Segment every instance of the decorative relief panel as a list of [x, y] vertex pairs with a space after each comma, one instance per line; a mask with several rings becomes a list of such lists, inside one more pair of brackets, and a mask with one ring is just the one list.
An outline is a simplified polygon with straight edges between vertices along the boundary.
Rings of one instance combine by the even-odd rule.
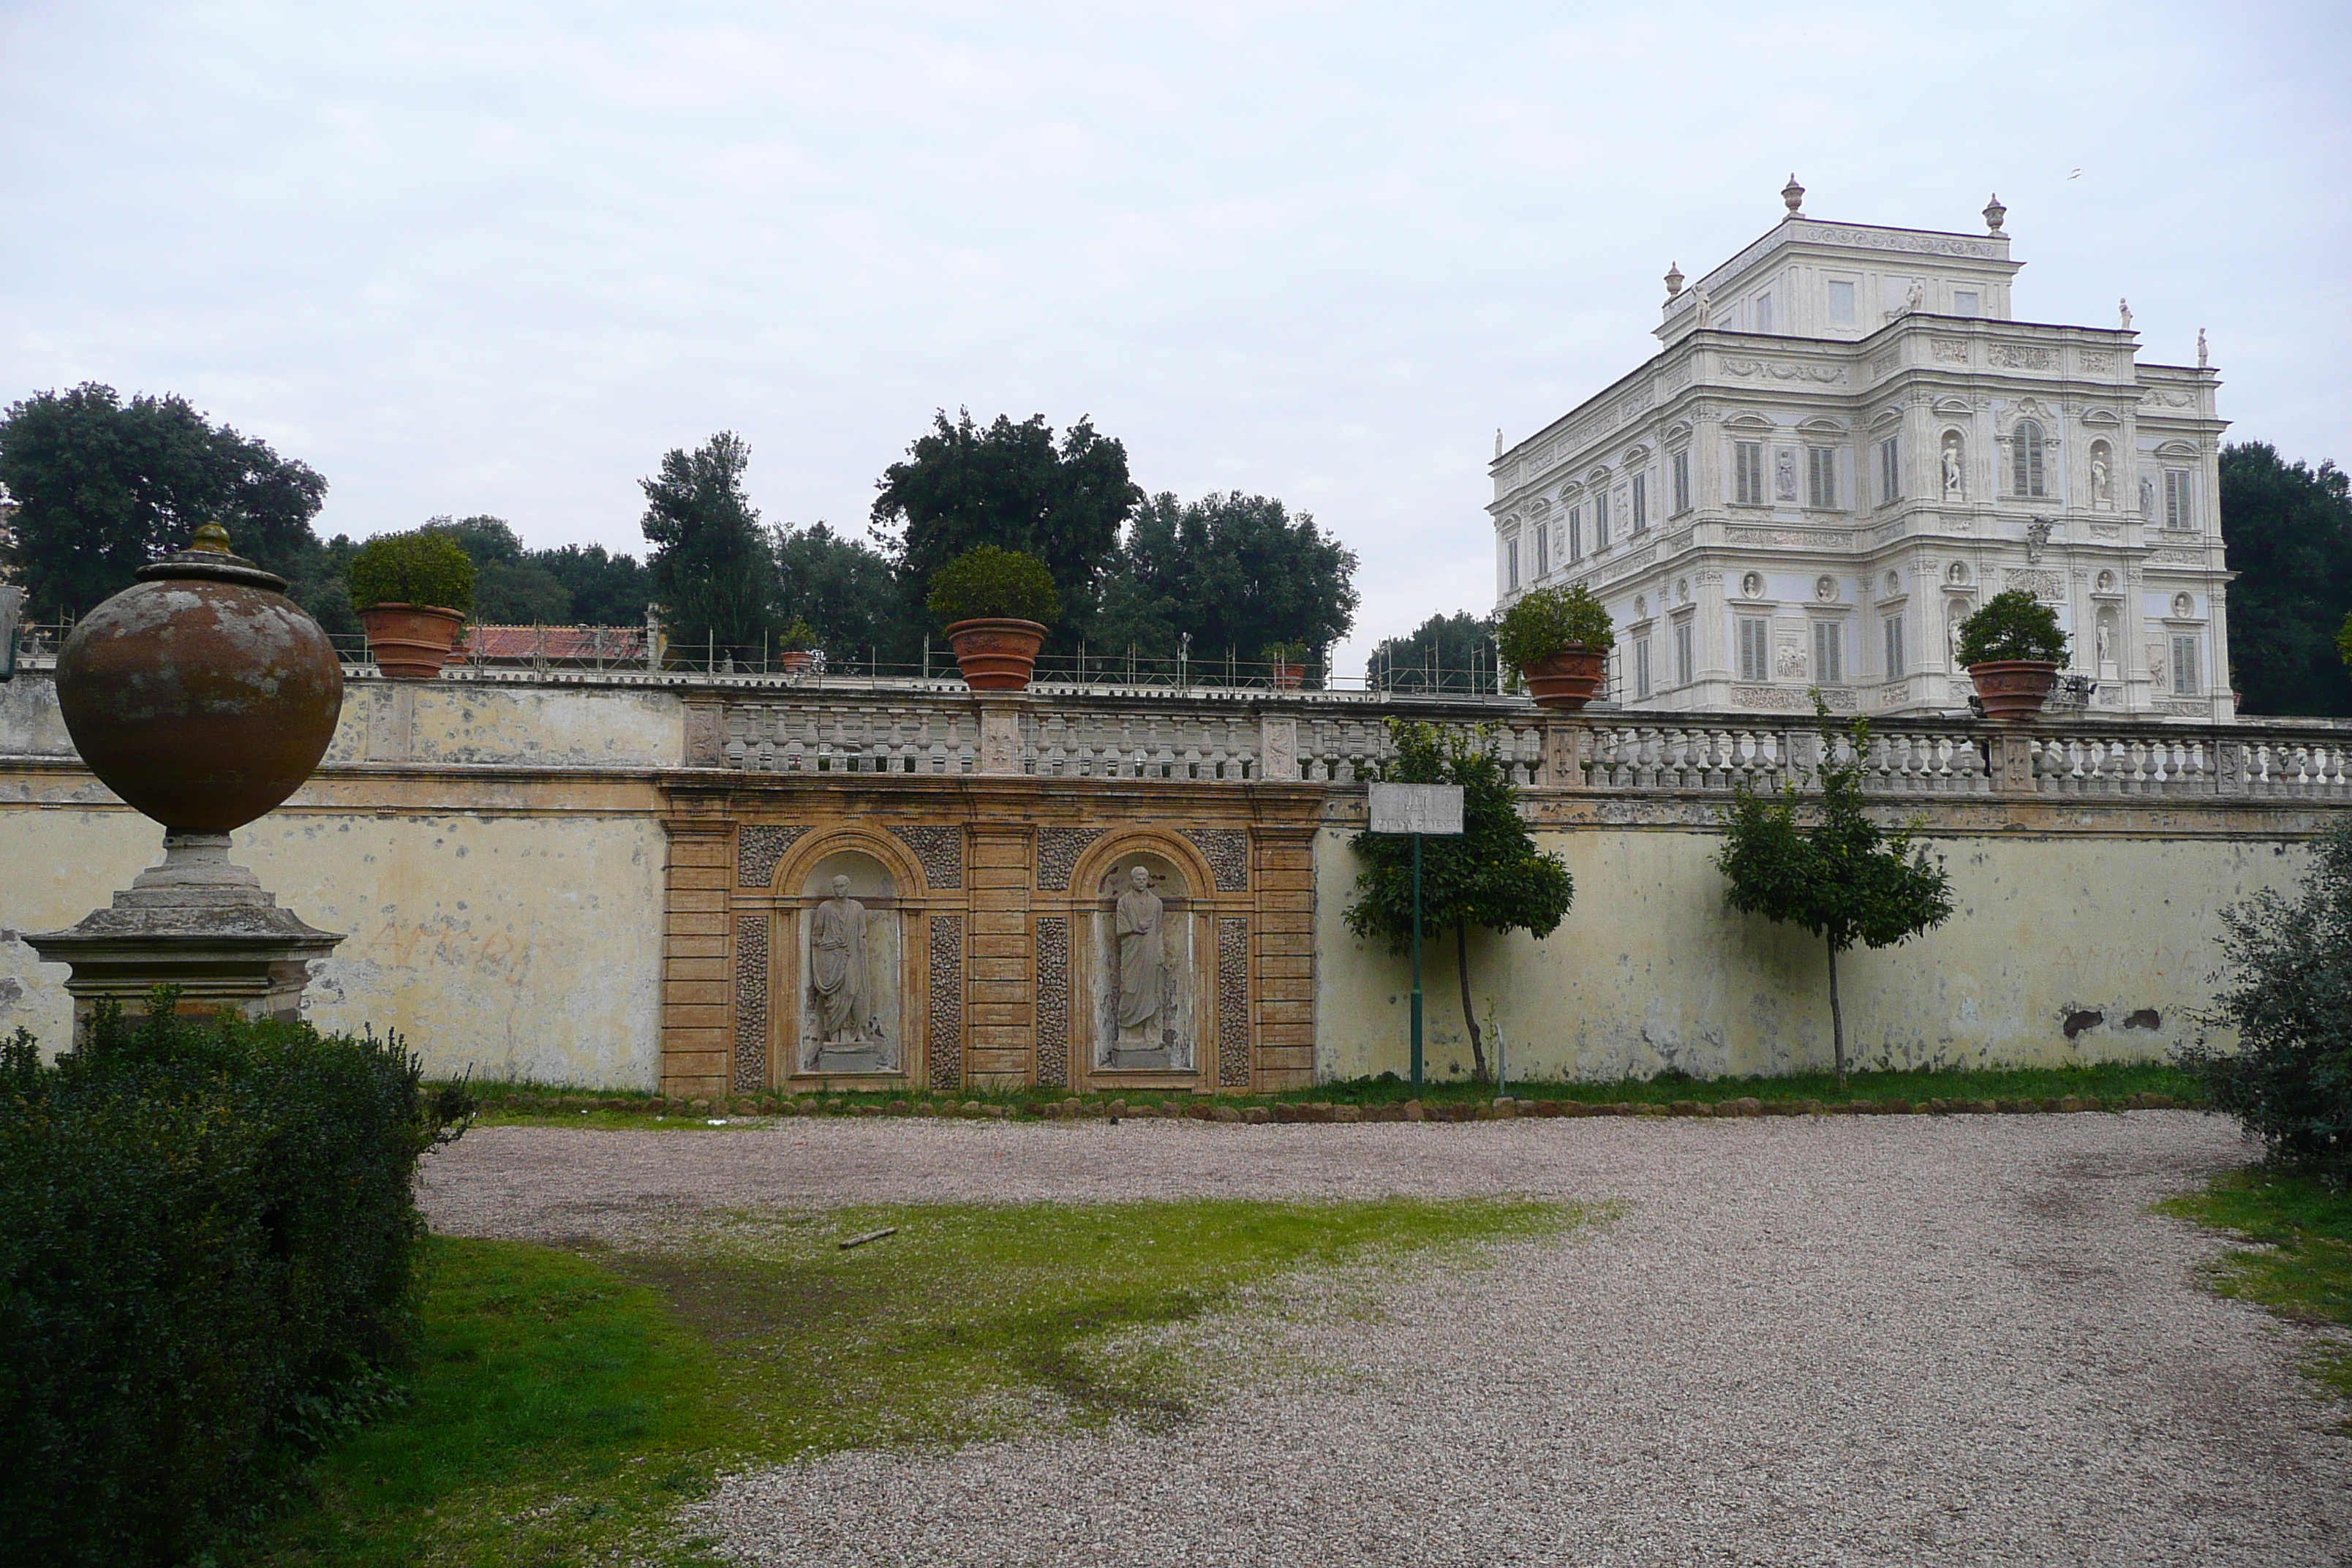
[[1210, 865], [1217, 891], [1245, 891], [1249, 886], [1250, 847], [1248, 835], [1245, 830], [1219, 828], [1183, 828], [1183, 836], [1196, 844]]
[[1069, 1028], [1071, 1008], [1070, 929], [1066, 916], [1044, 916], [1036, 921], [1036, 1030], [1037, 1081], [1041, 1087], [1067, 1088], [1070, 1082]]
[[2160, 548], [2149, 551], [2146, 559], [2151, 564], [2200, 565], [2204, 563], [2205, 552], [2199, 550], [2174, 548]]
[[1243, 918], [1220, 918], [1217, 944], [1218, 1080], [1221, 1087], [1247, 1088], [1250, 1082], [1247, 974], [1248, 969], [1248, 921]]
[[1884, 376], [1893, 373], [1900, 365], [1900, 349], [1890, 348], [1874, 358], [1871, 365], [1873, 376]]
[[1726, 357], [1721, 363], [1726, 372], [1731, 375], [1789, 382], [1803, 381], [1829, 384], [1843, 384], [1847, 379], [1846, 369], [1841, 366]]
[[770, 948], [768, 914], [765, 910], [738, 915], [736, 922], [736, 1012], [734, 1036], [733, 1089], [740, 1093], [757, 1093], [767, 1088], [767, 1050], [769, 1027]]
[[1687, 359], [1680, 363], [1668, 369], [1661, 378], [1661, 387], [1666, 393], [1670, 394], [1688, 384], [1694, 377], [1691, 363]]
[[1037, 844], [1037, 887], [1045, 890], [1067, 890], [1076, 860], [1091, 844], [1102, 837], [1105, 830], [1047, 826], [1039, 830]]
[[961, 1045], [963, 950], [963, 915], [934, 913], [929, 921], [929, 1080], [934, 1091], [958, 1088], [961, 1079]]
[[962, 829], [948, 826], [890, 825], [889, 831], [914, 849], [929, 887], [934, 889], [951, 889], [962, 887]]
[[1620, 424], [1631, 422], [1653, 405], [1654, 400], [1652, 389], [1646, 385], [1621, 400], [1617, 409], [1617, 416]]
[[1771, 545], [1807, 549], [1850, 550], [1854, 544], [1852, 531], [1809, 531], [1729, 527], [1725, 531], [1726, 542], [1732, 544]]
[[807, 826], [757, 825], [740, 827], [738, 841], [738, 886], [747, 888], [766, 888], [772, 883], [780, 859], [793, 843], [811, 830]]
[[2053, 603], [2063, 603], [2065, 596], [2064, 580], [2059, 572], [2045, 569], [2009, 568], [2004, 571], [2004, 586], [2010, 589], [2024, 588], [2032, 592], [2038, 599]]
[[2023, 344], [1995, 342], [1988, 345], [1988, 360], [1992, 365], [2012, 369], [2046, 370], [2054, 368], [2056, 362], [2055, 351], [2046, 347]]
[[2111, 353], [2104, 351], [2083, 351], [2080, 355], [2081, 367], [2085, 374], [2105, 375], [2114, 374], [2116, 369], [2116, 356]]
[[685, 761], [689, 767], [716, 767], [721, 765], [724, 720], [722, 709], [707, 704], [690, 704], [686, 714]]
[[[1798, 687], [1736, 686], [1731, 690], [1735, 707], [1746, 709], [1810, 712], [1812, 705], [1808, 690]], [[1833, 688], [1821, 690], [1822, 699], [1832, 711], [1853, 711], [1856, 699], [1852, 689]]]
[[1967, 343], [1964, 340], [1952, 338], [1936, 338], [1931, 340], [1930, 346], [1933, 356], [1939, 363], [1953, 364], [1967, 364], [1969, 356]]

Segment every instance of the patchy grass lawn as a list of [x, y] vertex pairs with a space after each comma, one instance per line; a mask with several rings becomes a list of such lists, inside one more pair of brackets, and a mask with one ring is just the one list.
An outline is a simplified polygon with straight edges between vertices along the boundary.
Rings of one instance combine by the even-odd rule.
[[[1559, 1233], [1592, 1215], [1571, 1205], [1515, 1201], [1391, 1201], [1318, 1205], [1219, 1201], [1095, 1205], [945, 1205], [738, 1215], [675, 1253], [575, 1253], [520, 1244], [436, 1237], [430, 1242], [425, 1349], [407, 1405], [325, 1457], [316, 1469], [315, 1503], [286, 1517], [241, 1561], [270, 1564], [501, 1564], [707, 1562], [703, 1543], [675, 1540], [669, 1514], [725, 1466], [884, 1445], [960, 1443], [1041, 1423], [1175, 1423], [1257, 1366], [1253, 1346], [1213, 1343], [1193, 1329], [1220, 1308], [1280, 1310], [1256, 1289], [1297, 1270], [1388, 1270], [1416, 1254], [1452, 1266], [1474, 1262], [1475, 1243]], [[896, 1234], [845, 1250], [842, 1239], [893, 1226]]]
[[[2158, 1210], [2239, 1234], [2258, 1246], [2229, 1253], [2214, 1268], [2208, 1282], [2221, 1295], [2253, 1301], [2282, 1317], [2306, 1323], [2352, 1326], [2352, 1190], [2312, 1177], [2276, 1174], [2257, 1168], [2218, 1176], [2203, 1193], [2168, 1200]], [[2329, 1336], [2329, 1342], [2304, 1370], [2344, 1398], [2352, 1398], [2352, 1343]]]

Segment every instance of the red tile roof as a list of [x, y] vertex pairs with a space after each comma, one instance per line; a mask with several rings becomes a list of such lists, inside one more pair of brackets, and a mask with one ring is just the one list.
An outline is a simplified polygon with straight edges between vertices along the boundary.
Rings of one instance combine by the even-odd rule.
[[615, 626], [468, 626], [457, 650], [462, 658], [498, 662], [529, 662], [538, 657], [551, 661], [588, 663], [641, 661], [645, 654], [645, 635], [643, 627]]

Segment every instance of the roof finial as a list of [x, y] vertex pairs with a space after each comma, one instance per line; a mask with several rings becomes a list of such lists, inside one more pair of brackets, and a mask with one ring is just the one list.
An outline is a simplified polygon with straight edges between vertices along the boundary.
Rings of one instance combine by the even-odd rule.
[[203, 524], [196, 530], [190, 546], [190, 550], [225, 555], [231, 553], [231, 541], [226, 528], [216, 521]]
[[1996, 192], [1990, 198], [1987, 205], [1981, 212], [1990, 233], [2000, 234], [2007, 209], [2000, 202]]
[[1669, 300], [1676, 297], [1681, 290], [1685, 279], [1679, 269], [1678, 262], [1670, 262], [1670, 268], [1664, 279]]
[[1805, 189], [1797, 181], [1792, 172], [1780, 194], [1788, 211], [1788, 217], [1794, 218], [1802, 216], [1801, 205]]

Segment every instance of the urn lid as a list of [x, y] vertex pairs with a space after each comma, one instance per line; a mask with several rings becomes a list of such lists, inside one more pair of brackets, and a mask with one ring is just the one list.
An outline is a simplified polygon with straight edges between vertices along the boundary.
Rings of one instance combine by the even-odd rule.
[[228, 532], [219, 522], [206, 522], [197, 530], [189, 548], [139, 568], [135, 576], [143, 581], [170, 580], [203, 580], [225, 582], [278, 592], [285, 590], [288, 580], [231, 552]]

